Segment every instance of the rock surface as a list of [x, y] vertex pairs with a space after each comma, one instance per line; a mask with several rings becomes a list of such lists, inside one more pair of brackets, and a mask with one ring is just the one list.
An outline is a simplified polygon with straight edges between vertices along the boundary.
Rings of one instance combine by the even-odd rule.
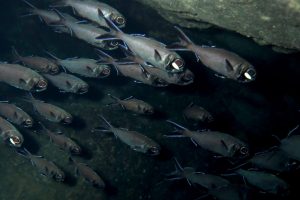
[[162, 16], [171, 23], [178, 24], [183, 27], [190, 28], [207, 28], [213, 25], [237, 32], [245, 36], [253, 38], [257, 42], [262, 45], [273, 45], [275, 50], [300, 50], [300, 0], [216, 0], [135, 0], [152, 7]]

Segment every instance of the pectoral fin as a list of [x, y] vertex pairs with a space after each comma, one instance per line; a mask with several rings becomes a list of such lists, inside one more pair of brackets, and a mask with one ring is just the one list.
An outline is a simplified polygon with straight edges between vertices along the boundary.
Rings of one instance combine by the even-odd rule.
[[226, 69], [229, 73], [230, 72], [234, 71], [234, 69], [231, 63], [226, 59], [225, 58], [226, 65]]
[[222, 145], [226, 150], [227, 152], [229, 149], [229, 148], [225, 142], [223, 141], [225, 140], [220, 140], [220, 141]]
[[162, 59], [162, 58], [158, 51], [155, 49], [154, 52], [154, 56], [156, 61], [161, 61]]
[[66, 81], [67, 86], [70, 88], [72, 87], [72, 84], [68, 81]]
[[90, 66], [86, 66], [86, 69], [91, 72], [93, 72], [93, 70]]
[[19, 81], [20, 84], [25, 85], [26, 83], [26, 81], [24, 79], [20, 78]]

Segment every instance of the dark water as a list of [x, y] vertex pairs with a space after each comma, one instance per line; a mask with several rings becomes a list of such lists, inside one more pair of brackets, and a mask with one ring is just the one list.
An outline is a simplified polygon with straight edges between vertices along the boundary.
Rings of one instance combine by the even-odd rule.
[[[275, 135], [282, 138], [299, 123], [300, 53], [287, 55], [274, 52], [270, 47], [259, 46], [250, 39], [229, 31], [214, 28], [206, 30], [184, 30], [197, 44], [215, 45], [235, 52], [248, 60], [256, 66], [258, 77], [254, 83], [241, 84], [228, 80], [216, 78], [213, 73], [197, 62], [191, 53], [183, 53], [186, 64], [196, 75], [195, 83], [186, 87], [172, 86], [165, 88], [156, 88], [136, 83], [126, 78], [113, 76], [101, 80], [85, 79], [92, 87], [87, 95], [61, 94], [53, 87], [42, 93], [34, 95], [35, 97], [60, 106], [77, 117], [71, 126], [47, 124], [52, 130], [59, 129], [79, 143], [85, 149], [85, 156], [78, 159], [94, 168], [104, 179], [108, 186], [105, 191], [94, 188], [82, 179], [74, 176], [74, 167], [68, 163], [68, 155], [49, 142], [48, 138], [31, 130], [20, 129], [26, 140], [25, 147], [37, 155], [42, 155], [58, 164], [67, 174], [67, 183], [58, 183], [39, 174], [26, 159], [16, 154], [14, 150], [0, 143], [0, 200], [17, 199], [27, 200], [42, 199], [152, 199], [195, 199], [204, 194], [206, 190], [190, 187], [185, 181], [163, 182], [164, 174], [174, 171], [174, 156], [178, 159], [183, 166], [191, 166], [202, 172], [219, 173], [229, 165], [227, 161], [213, 158], [213, 154], [196, 147], [187, 139], [168, 139], [162, 136], [172, 131], [172, 127], [165, 122], [166, 119], [172, 119], [194, 130], [204, 128], [226, 132], [238, 137], [249, 143], [252, 153], [264, 150], [279, 143], [271, 135]], [[55, 33], [36, 17], [20, 18], [26, 11], [27, 6], [19, 0], [0, 2], [0, 61], [11, 61], [11, 46], [15, 46], [24, 55], [45, 55], [42, 50], [48, 50], [62, 58], [78, 56], [82, 57], [97, 58], [93, 47], [67, 35]], [[166, 43], [176, 41], [176, 33], [172, 25], [161, 18], [156, 12], [133, 1], [114, 0], [108, 2], [118, 9], [127, 17], [128, 25], [124, 32], [135, 33], [145, 33]], [[114, 125], [139, 131], [156, 140], [163, 148], [162, 156], [150, 157], [133, 151], [110, 134], [93, 134], [90, 130], [101, 123], [96, 114], [102, 114]], [[107, 92], [122, 97], [134, 96], [150, 103], [160, 112], [154, 117], [137, 116], [117, 108], [109, 108], [104, 106], [112, 100], [106, 96]], [[181, 112], [191, 101], [206, 108], [215, 116], [216, 121], [208, 127], [196, 127], [190, 122], [184, 120]], [[31, 106], [22, 100], [26, 93], [0, 83], [1, 100], [10, 100], [37, 118]], [[300, 177], [299, 172], [279, 175], [291, 185], [291, 195], [285, 199], [297, 199], [299, 187], [296, 183]], [[280, 197], [263, 195], [254, 192], [251, 199], [276, 199]], [[31, 1], [39, 7], [46, 8], [52, 1]], [[234, 178], [237, 183], [244, 184], [239, 178]], [[115, 56], [122, 56], [115, 52]]]

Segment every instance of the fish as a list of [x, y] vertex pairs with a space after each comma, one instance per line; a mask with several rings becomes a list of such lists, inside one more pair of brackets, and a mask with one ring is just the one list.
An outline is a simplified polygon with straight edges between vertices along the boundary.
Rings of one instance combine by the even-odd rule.
[[37, 15], [40, 19], [40, 20], [45, 22], [48, 25], [54, 24], [59, 22], [60, 20], [59, 16], [53, 11], [49, 10], [46, 10], [40, 9], [35, 6], [28, 1], [24, 0], [21, 0], [30, 7], [29, 11], [30, 13], [23, 16], [30, 16]]
[[72, 154], [74, 154], [78, 155], [82, 153], [82, 150], [80, 146], [70, 138], [61, 133], [55, 133], [52, 131], [48, 129], [40, 122], [41, 123], [39, 123], [42, 128], [46, 134], [47, 135], [50, 137], [51, 142], [52, 142], [59, 147], [59, 148]]
[[214, 119], [210, 113], [205, 109], [204, 108], [194, 104], [195, 103], [190, 103], [183, 111], [183, 115], [186, 119], [190, 119], [199, 122], [205, 122], [209, 123], [213, 121], [214, 121]]
[[23, 135], [9, 122], [3, 118], [1, 116], [0, 119], [0, 136], [6, 144], [7, 143], [8, 143], [13, 146], [19, 148], [21, 147], [24, 141]]
[[56, 75], [44, 74], [43, 74], [48, 81], [56, 87], [59, 88], [60, 92], [66, 92], [79, 94], [83, 94], [87, 93], [89, 89], [89, 85], [86, 82], [79, 78], [73, 75], [65, 73], [66, 72], [62, 72]]
[[20, 55], [14, 47], [12, 47], [12, 53], [16, 61], [18, 61], [22, 62], [25, 66], [30, 68], [38, 72], [44, 73], [55, 74], [59, 73], [60, 70], [58, 65], [54, 62], [53, 61], [46, 58], [41, 57], [37, 56], [28, 56], [24, 57]]
[[76, 161], [71, 157], [68, 159], [75, 165], [76, 169], [75, 168], [75, 173], [77, 176], [80, 175], [88, 182], [95, 186], [99, 188], [105, 188], [105, 183], [101, 177], [91, 168], [86, 164], [84, 163], [80, 163]]
[[288, 192], [289, 185], [283, 180], [272, 174], [264, 172], [257, 171], [253, 171], [247, 170], [239, 169], [235, 172], [245, 178], [246, 181], [250, 184], [260, 189], [265, 192], [272, 194], [279, 195], [286, 195]]
[[110, 64], [116, 69], [118, 75], [121, 73], [123, 76], [131, 78], [135, 80], [135, 82], [144, 84], [156, 87], [165, 87], [169, 85], [163, 80], [159, 78], [148, 73], [148, 72], [143, 66], [136, 64], [127, 64], [121, 63], [110, 56], [104, 52], [98, 49], [97, 48], [97, 52], [99, 57], [101, 61], [98, 62], [104, 61], [101, 63]]
[[20, 149], [16, 152], [23, 156], [29, 159], [34, 167], [36, 167], [40, 174], [49, 178], [54, 178], [55, 181], [59, 182], [63, 182], [65, 179], [65, 173], [53, 162], [48, 160], [41, 156], [36, 156], [32, 154], [25, 148], [21, 149]]
[[98, 10], [102, 10], [101, 11], [106, 17], [110, 17], [110, 21], [111, 20], [118, 25], [120, 28], [125, 27], [126, 23], [126, 20], [124, 16], [118, 11], [114, 8], [107, 4], [100, 2], [92, 0], [83, 0], [85, 1], [79, 0], [61, 0], [61, 3], [57, 5], [51, 6], [54, 7], [64, 7], [68, 6], [72, 7], [73, 10], [75, 14], [79, 15], [79, 16], [94, 22], [103, 27], [108, 27], [104, 19], [98, 17]]
[[104, 78], [110, 75], [111, 71], [111, 68], [107, 65], [98, 64], [98, 61], [93, 59], [85, 58], [73, 58], [61, 59], [48, 52], [47, 52], [52, 58], [56, 60], [56, 64], [57, 63], [65, 69], [72, 73], [91, 78]]
[[48, 103], [46, 103], [43, 101], [35, 99], [30, 93], [29, 97], [24, 99], [25, 101], [30, 102], [33, 106], [35, 111], [44, 118], [49, 121], [59, 123], [61, 122], [65, 124], [69, 124], [72, 123], [73, 118], [71, 114], [59, 107]]
[[23, 66], [16, 64], [0, 63], [0, 81], [12, 86], [26, 91], [39, 92], [46, 90], [48, 85], [47, 80], [42, 76], [33, 70]]
[[215, 153], [220, 155], [224, 157], [233, 158], [244, 158], [248, 156], [249, 154], [249, 148], [247, 144], [239, 139], [228, 134], [216, 131], [203, 131], [201, 132], [191, 131], [184, 127], [172, 121], [168, 120], [167, 121], [167, 122], [181, 129], [182, 130], [177, 130], [176, 133], [180, 133], [182, 135], [166, 135], [166, 137], [189, 137], [193, 143], [197, 146], [199, 146], [204, 149]]
[[107, 132], [111, 132], [124, 143], [129, 146], [132, 150], [143, 153], [148, 155], [155, 156], [160, 154], [161, 149], [160, 145], [151, 139], [144, 135], [135, 131], [131, 131], [126, 129], [120, 128], [116, 128], [109, 123], [102, 115], [101, 117], [104, 122], [105, 122], [108, 127], [105, 127], [108, 129], [96, 129], [93, 131]]
[[218, 77], [231, 79], [243, 83], [253, 82], [256, 78], [256, 71], [253, 65], [251, 64], [243, 58], [236, 54], [227, 50], [219, 48], [204, 46], [200, 46], [193, 43], [188, 37], [179, 27], [175, 26], [175, 28], [179, 33], [179, 39], [180, 41], [167, 46], [167, 48], [174, 50], [186, 50], [194, 52], [197, 58], [197, 61], [201, 61], [204, 65], [215, 72]]
[[146, 37], [142, 35], [132, 34], [127, 34], [123, 32], [107, 17], [98, 9], [99, 16], [105, 19], [111, 30], [109, 33], [97, 36], [97, 39], [104, 40], [108, 40], [117, 39], [121, 40], [126, 43], [127, 47], [135, 54], [142, 58], [145, 62], [149, 63], [154, 66], [166, 71], [173, 73], [180, 72], [184, 70], [184, 60], [175, 52], [171, 51], [167, 49], [165, 44], [151, 38]]
[[133, 97], [132, 96], [122, 100], [110, 94], [108, 94], [108, 96], [115, 100], [117, 105], [119, 105], [125, 110], [131, 111], [138, 114], [150, 115], [154, 113], [154, 107], [147, 103], [141, 100], [137, 99]]
[[96, 39], [97, 36], [107, 34], [107, 31], [102, 28], [94, 26], [93, 24], [85, 24], [79, 23], [82, 21], [79, 21], [72, 17], [68, 15], [55, 10], [55, 11], [60, 18], [59, 22], [51, 26], [54, 30], [56, 32], [61, 33], [65, 33], [69, 34], [73, 37], [75, 37], [91, 45], [102, 49], [109, 50], [114, 50], [118, 48], [118, 41], [112, 40], [100, 40]]
[[20, 108], [13, 104], [8, 102], [9, 101], [0, 101], [0, 115], [4, 117], [6, 119], [14, 124], [22, 126], [26, 128], [29, 128], [33, 126], [33, 120], [31, 116], [30, 116], [24, 111]]

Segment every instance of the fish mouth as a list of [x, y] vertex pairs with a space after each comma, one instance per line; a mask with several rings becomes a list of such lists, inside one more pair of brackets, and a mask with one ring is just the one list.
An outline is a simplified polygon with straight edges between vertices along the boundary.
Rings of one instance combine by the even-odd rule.
[[9, 139], [10, 143], [14, 146], [19, 147], [21, 147], [22, 143], [22, 139], [17, 136], [11, 136]]
[[65, 117], [63, 121], [65, 123], [63, 124], [68, 124], [72, 123], [73, 119], [71, 116], [66, 116], [68, 117]]
[[46, 90], [48, 85], [48, 84], [47, 80], [43, 79], [42, 79], [37, 82], [35, 91], [39, 92], [42, 91]]

